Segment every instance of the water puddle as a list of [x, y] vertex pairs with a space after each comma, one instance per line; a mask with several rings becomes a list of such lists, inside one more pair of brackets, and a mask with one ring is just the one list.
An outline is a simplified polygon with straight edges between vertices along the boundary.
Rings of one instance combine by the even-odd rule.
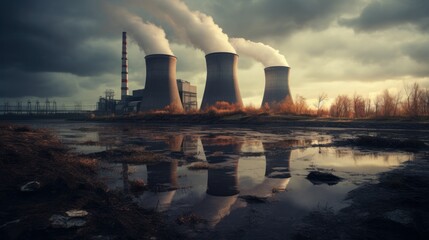
[[[326, 147], [318, 145], [328, 143], [334, 138], [339, 138], [342, 134], [350, 137], [346, 132], [334, 136], [317, 131], [291, 130], [279, 133], [240, 128], [186, 127], [177, 128], [121, 125], [61, 123], [48, 126], [57, 132], [64, 143], [73, 148], [77, 152], [86, 154], [115, 149], [131, 149], [134, 158], [141, 154], [138, 150], [133, 154], [132, 149], [143, 149], [160, 157], [161, 161], [148, 163], [128, 162], [117, 159], [100, 159], [98, 167], [99, 178], [112, 190], [130, 194], [142, 208], [163, 212], [172, 224], [177, 224], [187, 232], [190, 238], [206, 237], [210, 234], [227, 238], [256, 239], [268, 238], [260, 233], [270, 233], [268, 237], [283, 239], [287, 234], [288, 230], [310, 211], [319, 208], [328, 208], [337, 211], [349, 204], [345, 200], [347, 193], [364, 183], [377, 181], [377, 174], [398, 167], [403, 163], [413, 159], [413, 155], [405, 152], [379, 152], [359, 149]], [[321, 184], [315, 185], [306, 178], [310, 171], [328, 172], [344, 179], [335, 185]]]

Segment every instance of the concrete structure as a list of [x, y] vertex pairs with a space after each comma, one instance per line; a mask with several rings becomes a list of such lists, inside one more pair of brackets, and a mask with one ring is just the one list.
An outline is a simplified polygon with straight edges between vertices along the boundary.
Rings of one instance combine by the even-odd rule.
[[126, 32], [123, 32], [122, 35], [122, 63], [121, 82], [121, 101], [124, 101], [128, 94], [128, 68], [127, 49], [127, 39]]
[[293, 102], [289, 88], [289, 73], [290, 67], [282, 66], [274, 66], [265, 68], [265, 89], [263, 98], [261, 106], [263, 107], [266, 103], [270, 105], [275, 103], [279, 103], [284, 101], [288, 101]]
[[204, 95], [202, 100], [201, 109], [203, 109], [215, 104], [215, 103], [219, 101], [223, 101], [228, 102], [234, 104], [243, 105], [241, 95], [239, 90], [237, 74], [238, 60], [238, 55], [233, 53], [223, 52], [217, 52], [217, 53], [206, 54], [207, 75], [206, 86], [205, 85]]
[[177, 83], [179, 94], [183, 107], [185, 111], [196, 110], [197, 110], [198, 106], [197, 105], [197, 90], [196, 86], [191, 85], [188, 81], [180, 80], [182, 79], [177, 79]]
[[148, 111], [158, 109], [163, 109], [168, 106], [169, 106], [177, 111], [183, 111], [183, 107], [179, 95], [176, 79], [176, 66], [177, 60], [175, 56], [163, 54], [153, 54], [145, 57], [146, 63], [146, 81], [144, 93], [140, 107], [140, 111]]

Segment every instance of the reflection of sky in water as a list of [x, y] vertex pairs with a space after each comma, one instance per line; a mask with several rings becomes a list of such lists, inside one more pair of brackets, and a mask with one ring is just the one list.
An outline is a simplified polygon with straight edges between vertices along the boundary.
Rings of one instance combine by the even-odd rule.
[[[330, 208], [337, 210], [347, 205], [344, 200], [347, 193], [362, 183], [375, 180], [378, 173], [389, 170], [412, 158], [411, 154], [398, 152], [380, 152], [357, 150], [349, 148], [318, 148], [310, 145], [329, 142], [333, 137], [325, 133], [320, 134], [316, 131], [291, 131], [280, 133], [245, 129], [190, 127], [179, 128], [118, 125], [108, 127], [104, 124], [82, 123], [58, 123], [40, 127], [50, 127], [59, 134], [63, 142], [72, 147], [76, 147], [76, 151], [86, 153], [127, 146], [138, 146], [162, 154], [177, 156], [183, 162], [149, 165], [142, 165], [100, 162], [98, 171], [99, 177], [110, 189], [126, 192], [130, 182], [139, 180], [149, 185], [149, 190], [134, 197], [140, 206], [168, 212], [172, 219], [184, 213], [193, 212], [208, 220], [208, 227], [223, 231], [232, 231], [241, 226], [250, 230], [243, 236], [251, 239], [258, 239], [258, 234], [255, 229], [262, 229], [266, 231], [283, 229], [315, 208]], [[328, 171], [346, 180], [334, 185], [314, 185], [305, 178], [310, 170]], [[246, 195], [268, 197], [270, 204], [249, 204], [239, 198]], [[203, 161], [209, 164], [209, 169], [193, 171], [187, 168], [189, 156], [195, 161]], [[257, 222], [257, 227], [248, 229], [249, 218]], [[96, 147], [82, 144], [89, 141], [97, 143]]]

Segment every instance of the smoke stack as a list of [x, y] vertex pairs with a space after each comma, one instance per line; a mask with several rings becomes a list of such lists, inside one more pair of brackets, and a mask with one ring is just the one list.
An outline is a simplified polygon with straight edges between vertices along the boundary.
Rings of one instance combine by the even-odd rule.
[[183, 111], [183, 107], [179, 96], [176, 78], [176, 67], [177, 59], [175, 56], [164, 54], [153, 54], [145, 56], [146, 64], [146, 79], [145, 90], [140, 109], [142, 111], [146, 111], [158, 109], [163, 109], [168, 106], [176, 111]]
[[293, 102], [290, 92], [289, 87], [289, 73], [290, 67], [282, 66], [274, 66], [265, 68], [265, 79], [266, 81], [264, 94], [262, 104], [263, 107], [266, 103], [270, 105], [274, 103], [279, 103], [285, 101]]
[[215, 104], [216, 102], [221, 101], [230, 102], [228, 103], [242, 105], [242, 100], [239, 89], [238, 84], [237, 75], [238, 55], [233, 53], [225, 52], [217, 52], [215, 53], [211, 53], [206, 55], [207, 77], [205, 89], [201, 107], [202, 109]]
[[128, 68], [127, 49], [127, 37], [126, 32], [123, 32], [122, 35], [122, 63], [121, 82], [121, 99], [123, 102], [128, 94]]

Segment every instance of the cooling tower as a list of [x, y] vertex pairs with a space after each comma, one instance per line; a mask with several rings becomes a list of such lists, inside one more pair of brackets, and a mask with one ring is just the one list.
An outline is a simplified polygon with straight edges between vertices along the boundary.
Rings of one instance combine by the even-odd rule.
[[270, 105], [274, 103], [279, 103], [283, 101], [288, 101], [293, 102], [292, 99], [289, 88], [289, 73], [290, 67], [282, 66], [274, 66], [265, 68], [265, 89], [263, 99], [261, 106], [264, 106], [266, 102]]
[[163, 109], [168, 106], [177, 111], [183, 111], [183, 107], [179, 96], [176, 78], [176, 66], [177, 60], [175, 56], [163, 54], [153, 54], [145, 57], [146, 63], [146, 79], [145, 90], [140, 109], [142, 111], [146, 111], [159, 109]]
[[234, 104], [242, 105], [242, 100], [239, 89], [237, 77], [238, 55], [233, 53], [223, 52], [217, 52], [217, 53], [206, 54], [207, 76], [206, 84], [202, 101], [201, 108], [203, 109], [214, 104], [219, 101], [223, 101], [228, 102]]

